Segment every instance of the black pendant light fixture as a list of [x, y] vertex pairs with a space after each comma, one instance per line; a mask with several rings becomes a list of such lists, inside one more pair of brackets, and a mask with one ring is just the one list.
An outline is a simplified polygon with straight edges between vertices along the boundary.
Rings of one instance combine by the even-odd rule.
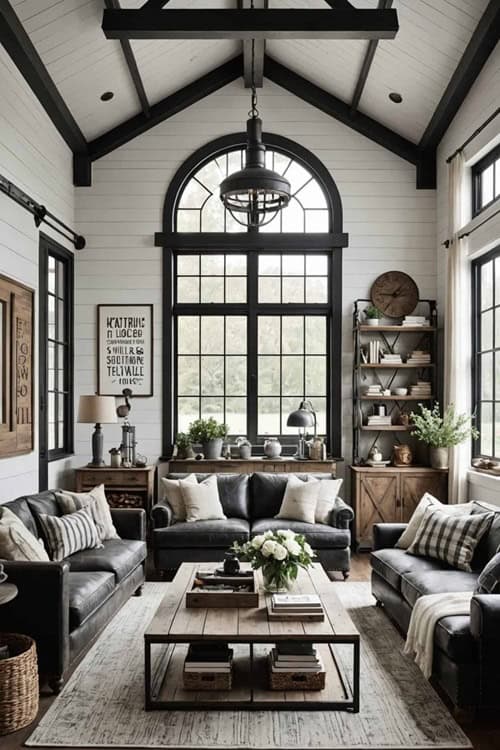
[[245, 167], [224, 179], [220, 185], [220, 196], [221, 200], [232, 216], [238, 223], [246, 227], [259, 227], [270, 223], [282, 209], [288, 205], [291, 197], [291, 186], [287, 179], [265, 166], [265, 147], [262, 141], [262, 121], [259, 116], [255, 83], [255, 41], [252, 39], [252, 91], [251, 108], [247, 122], [247, 142], [245, 158]]

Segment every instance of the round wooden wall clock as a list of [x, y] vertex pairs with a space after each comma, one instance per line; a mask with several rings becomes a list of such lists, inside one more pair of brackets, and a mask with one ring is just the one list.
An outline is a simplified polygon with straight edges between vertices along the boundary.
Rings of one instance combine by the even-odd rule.
[[405, 273], [398, 271], [389, 271], [379, 276], [372, 285], [371, 292], [371, 299], [373, 304], [388, 317], [393, 318], [398, 318], [412, 313], [416, 306], [419, 300], [419, 291], [417, 285], [410, 276]]

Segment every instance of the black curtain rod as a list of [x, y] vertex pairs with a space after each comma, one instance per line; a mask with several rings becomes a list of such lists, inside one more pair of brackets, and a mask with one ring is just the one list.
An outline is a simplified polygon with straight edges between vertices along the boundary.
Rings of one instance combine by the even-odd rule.
[[487, 120], [474, 131], [471, 136], [469, 136], [463, 144], [459, 147], [446, 159], [446, 163], [450, 163], [455, 156], [463, 151], [466, 146], [493, 120], [497, 117], [500, 112], [500, 106], [487, 118]]
[[76, 250], [82, 250], [86, 244], [85, 238], [78, 234], [52, 213], [46, 209], [44, 205], [38, 203], [32, 198], [4, 176], [0, 174], [0, 192], [5, 194], [33, 215], [35, 224], [37, 228], [44, 222], [53, 229], [74, 245]]
[[[481, 222], [476, 225], [468, 231], [458, 235], [458, 239], [462, 239], [468, 236], [474, 232], [479, 228], [486, 223], [492, 218], [500, 213], [500, 207], [495, 212], [491, 214], [487, 217]], [[448, 248], [451, 243], [452, 242], [448, 239], [441, 243], [442, 246]]]

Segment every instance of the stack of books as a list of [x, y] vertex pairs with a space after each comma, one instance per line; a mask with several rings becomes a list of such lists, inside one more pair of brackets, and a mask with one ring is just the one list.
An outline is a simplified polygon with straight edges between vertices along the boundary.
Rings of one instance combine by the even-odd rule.
[[314, 645], [309, 643], [293, 642], [283, 642], [275, 645], [270, 654], [271, 668], [272, 672], [277, 673], [317, 673], [325, 670]]
[[367, 426], [387, 426], [392, 424], [392, 420], [390, 415], [370, 415], [367, 419]]
[[273, 594], [271, 598], [271, 603], [270, 611], [271, 615], [279, 616], [283, 619], [300, 619], [301, 616], [306, 618], [312, 616], [318, 619], [324, 619], [324, 609], [320, 597], [316, 594], [301, 594], [297, 595], [287, 594]]
[[380, 351], [380, 341], [369, 341], [369, 364], [375, 364], [379, 363]]
[[424, 316], [414, 315], [406, 315], [401, 324], [404, 327], [426, 327], [430, 325], [429, 319]]
[[431, 356], [430, 352], [423, 350], [413, 350], [407, 359], [407, 363], [410, 364], [420, 366], [424, 366], [431, 363]]
[[432, 394], [432, 384], [428, 381], [417, 381], [417, 385], [410, 385], [410, 395], [419, 398], [430, 398]]
[[184, 665], [184, 673], [211, 673], [222, 674], [231, 672], [233, 655], [233, 650], [229, 648], [227, 644], [211, 642], [212, 643], [194, 643], [190, 644]]
[[382, 389], [380, 385], [372, 384], [367, 387], [364, 392], [364, 395], [370, 397], [380, 397], [382, 394]]
[[384, 364], [395, 364], [402, 363], [402, 359], [401, 354], [389, 353], [383, 353], [379, 361]]

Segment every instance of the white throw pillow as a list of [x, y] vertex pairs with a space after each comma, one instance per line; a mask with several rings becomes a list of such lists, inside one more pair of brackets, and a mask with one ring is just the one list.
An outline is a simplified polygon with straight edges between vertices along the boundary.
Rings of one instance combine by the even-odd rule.
[[33, 562], [37, 561], [48, 562], [50, 559], [43, 545], [29, 530], [16, 514], [9, 509], [0, 505], [0, 559], [12, 561], [24, 561]]
[[220, 500], [216, 475], [211, 475], [200, 483], [196, 483], [186, 480], [179, 480], [179, 482], [186, 511], [186, 522], [192, 522], [207, 520], [226, 520]]
[[[175, 522], [182, 522], [186, 520], [186, 510], [179, 479], [161, 478], [164, 489], [164, 499], [167, 501], [173, 512]], [[181, 481], [194, 484], [198, 484], [195, 474], [192, 473]]]
[[396, 547], [400, 549], [408, 549], [413, 543], [425, 514], [426, 510], [431, 506], [435, 506], [435, 508], [450, 515], [470, 514], [473, 507], [472, 502], [460, 504], [443, 504], [436, 498], [429, 493], [425, 493], [422, 497], [409, 521], [407, 527], [396, 543]]
[[326, 525], [330, 525], [331, 521], [331, 515], [332, 511], [335, 506], [335, 502], [344, 479], [340, 479], [320, 480], [320, 486], [317, 505], [315, 513], [315, 522]]
[[113, 523], [109, 505], [107, 501], [104, 488], [104, 483], [95, 487], [87, 493], [79, 493], [62, 490], [56, 492], [56, 497], [60, 510], [63, 515], [71, 514], [81, 509], [87, 509], [87, 511], [92, 518], [98, 530], [100, 541], [120, 538]]
[[281, 507], [279, 512], [274, 518], [293, 520], [314, 524], [320, 489], [322, 481], [310, 478], [306, 482], [297, 477], [292, 474], [288, 479], [286, 488]]

